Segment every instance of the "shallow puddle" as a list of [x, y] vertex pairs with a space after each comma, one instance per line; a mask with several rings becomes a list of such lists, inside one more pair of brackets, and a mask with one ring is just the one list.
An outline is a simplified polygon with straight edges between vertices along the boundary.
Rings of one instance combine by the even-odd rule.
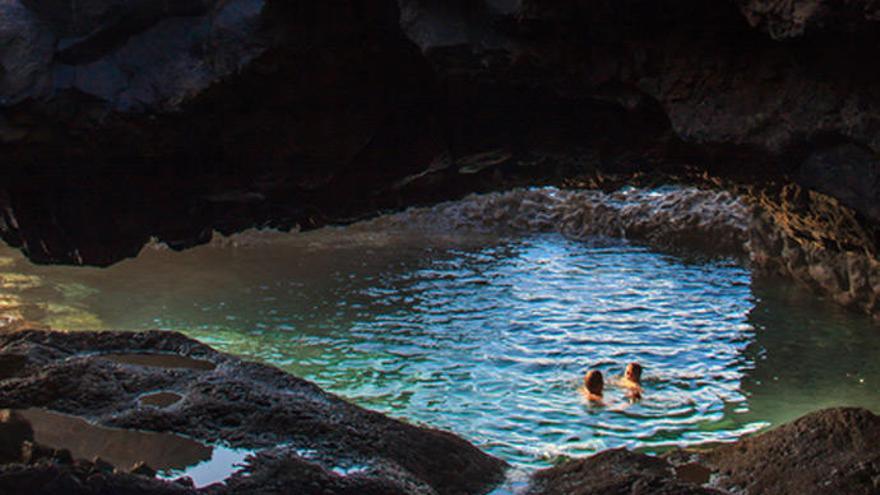
[[196, 359], [185, 356], [166, 354], [154, 354], [133, 353], [129, 354], [110, 354], [100, 355], [101, 358], [123, 364], [174, 369], [189, 369], [207, 371], [215, 370], [216, 365], [208, 361]]
[[160, 477], [172, 479], [182, 476], [191, 477], [197, 487], [222, 481], [235, 472], [252, 451], [218, 446], [210, 446], [189, 438], [173, 434], [147, 432], [99, 426], [90, 423], [81, 418], [45, 410], [32, 408], [14, 411], [17, 415], [29, 421], [33, 429], [35, 442], [55, 448], [69, 449], [75, 459], [93, 460], [98, 457], [125, 471], [142, 461], [159, 472]]
[[159, 392], [142, 396], [139, 398], [139, 402], [144, 405], [148, 405], [162, 408], [171, 406], [184, 398], [180, 395], [172, 392]]

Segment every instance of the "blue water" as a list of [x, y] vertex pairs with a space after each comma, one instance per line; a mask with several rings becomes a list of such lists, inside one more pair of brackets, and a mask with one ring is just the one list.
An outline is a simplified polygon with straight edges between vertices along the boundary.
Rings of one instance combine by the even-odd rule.
[[[749, 270], [736, 260], [683, 259], [619, 241], [581, 242], [550, 234], [497, 237], [478, 235], [451, 238], [332, 230], [302, 235], [274, 235], [212, 245], [180, 253], [148, 248], [139, 258], [105, 269], [33, 266], [11, 249], [0, 250], [0, 317], [25, 319], [56, 328], [176, 329], [226, 351], [279, 366], [363, 406], [458, 433], [495, 455], [526, 468], [543, 467], [561, 456], [580, 456], [620, 445], [658, 451], [666, 446], [730, 440], [828, 405], [862, 405], [880, 412], [880, 340], [871, 320], [845, 311], [781, 281], [753, 281]], [[645, 400], [630, 405], [617, 390], [609, 389], [604, 406], [586, 404], [576, 390], [585, 371], [592, 366], [613, 377], [631, 360], [645, 366]]]

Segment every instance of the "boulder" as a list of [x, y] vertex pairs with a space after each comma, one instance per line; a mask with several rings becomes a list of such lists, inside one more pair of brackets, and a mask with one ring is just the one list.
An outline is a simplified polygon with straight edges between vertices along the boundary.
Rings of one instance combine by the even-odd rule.
[[713, 494], [732, 493], [748, 495], [772, 494], [777, 495], [876, 494], [880, 487], [880, 418], [864, 408], [833, 408], [815, 412], [775, 429], [728, 444], [708, 448], [689, 450], [674, 450], [660, 457], [656, 457], [620, 449], [603, 452], [589, 458], [568, 461], [556, 467], [540, 471], [533, 476], [528, 494], [533, 495], [579, 494]]

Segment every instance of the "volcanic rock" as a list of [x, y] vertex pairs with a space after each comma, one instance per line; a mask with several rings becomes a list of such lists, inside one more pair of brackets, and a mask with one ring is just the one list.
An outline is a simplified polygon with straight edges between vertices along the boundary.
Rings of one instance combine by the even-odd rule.
[[[530, 485], [529, 495], [579, 494], [615, 494], [656, 493], [685, 495], [732, 493], [748, 495], [770, 494], [791, 495], [816, 495], [834, 493], [857, 495], [878, 493], [880, 478], [880, 418], [867, 410], [854, 408], [836, 408], [819, 411], [764, 433], [713, 448], [693, 450], [679, 450], [657, 457], [630, 452], [622, 449], [607, 451], [585, 459], [569, 461], [559, 466], [538, 472]], [[699, 477], [687, 474], [699, 470]]]
[[[482, 493], [502, 480], [506, 465], [450, 433], [404, 423], [361, 408], [325, 392], [314, 385], [268, 366], [241, 361], [173, 332], [138, 332], [74, 333], [23, 331], [0, 335], [0, 352], [13, 351], [28, 355], [33, 365], [31, 373], [0, 382], [0, 408], [43, 408], [83, 417], [103, 426], [182, 434], [204, 442], [222, 441], [234, 447], [253, 449], [258, 454], [247, 463], [247, 476], [237, 477], [227, 486], [209, 487], [212, 493], [343, 493], [392, 493], [457, 494]], [[102, 483], [128, 482], [125, 474], [108, 474], [99, 466], [78, 462], [65, 468], [57, 458], [48, 469], [42, 461], [32, 467], [7, 467], [0, 469], [0, 488], [11, 487], [12, 491], [33, 489], [32, 493], [99, 493]], [[215, 363], [214, 370], [145, 366], [102, 359], [101, 355], [129, 353], [174, 354]], [[172, 390], [185, 398], [172, 408], [141, 407], [138, 400], [145, 390]], [[172, 494], [186, 488], [168, 482], [161, 488]], [[56, 492], [49, 491], [56, 482], [64, 486]]]

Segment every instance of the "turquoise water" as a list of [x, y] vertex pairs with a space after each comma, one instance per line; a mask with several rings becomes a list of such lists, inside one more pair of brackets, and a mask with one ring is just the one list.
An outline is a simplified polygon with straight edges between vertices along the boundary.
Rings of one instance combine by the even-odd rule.
[[[683, 259], [619, 241], [581, 242], [550, 233], [509, 237], [460, 233], [446, 236], [350, 228], [302, 234], [250, 234], [180, 253], [149, 247], [137, 258], [106, 269], [33, 266], [14, 250], [0, 248], [0, 316], [11, 322], [22, 319], [62, 329], [175, 329], [232, 353], [278, 366], [363, 406], [456, 432], [498, 456], [525, 468], [542, 467], [561, 456], [578, 456], [621, 445], [656, 450], [666, 446], [730, 440], [828, 405], [862, 405], [880, 412], [880, 338], [870, 319], [843, 311], [782, 281], [753, 281], [750, 272], [735, 260]], [[611, 387], [604, 407], [586, 404], [576, 390], [588, 366], [615, 376], [632, 360], [645, 366], [645, 400], [631, 405]]]

